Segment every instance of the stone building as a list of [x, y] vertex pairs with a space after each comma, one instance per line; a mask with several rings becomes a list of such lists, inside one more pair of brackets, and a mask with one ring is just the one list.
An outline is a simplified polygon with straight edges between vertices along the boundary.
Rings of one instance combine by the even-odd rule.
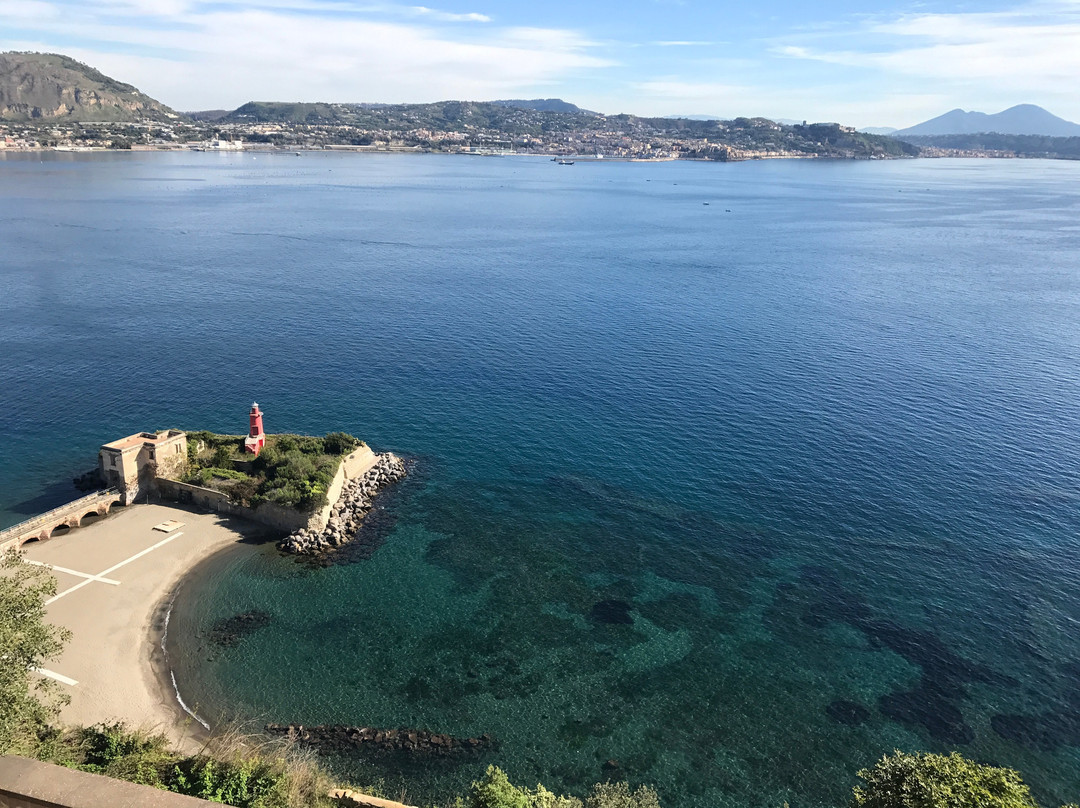
[[187, 463], [187, 434], [178, 430], [168, 430], [156, 433], [142, 432], [102, 445], [99, 454], [99, 470], [106, 485], [120, 489], [123, 494], [124, 505], [132, 503], [140, 492], [145, 492], [157, 477], [176, 477], [180, 475]]

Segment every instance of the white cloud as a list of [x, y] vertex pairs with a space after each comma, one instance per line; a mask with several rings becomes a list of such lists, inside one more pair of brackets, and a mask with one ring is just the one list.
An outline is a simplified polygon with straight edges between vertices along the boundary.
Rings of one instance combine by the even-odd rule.
[[868, 98], [852, 95], [850, 87], [842, 85], [822, 85], [811, 87], [800, 87], [684, 81], [669, 77], [633, 84], [633, 111], [653, 115], [709, 115], [720, 119], [760, 116], [775, 120], [779, 118], [805, 120], [813, 122], [830, 121], [862, 126], [888, 124], [899, 116], [910, 118], [912, 123], [930, 116], [922, 113], [927, 110], [944, 111], [948, 96], [933, 92], [880, 93]]
[[478, 13], [458, 13], [444, 12], [421, 6], [413, 6], [410, 10], [420, 16], [427, 17], [441, 21], [454, 22], [479, 22], [483, 23], [492, 22], [491, 17]]
[[[68, 53], [181, 109], [235, 106], [247, 100], [424, 101], [560, 94], [592, 109], [656, 114], [758, 115], [862, 124], [908, 125], [958, 106], [993, 111], [1021, 102], [1038, 103], [1065, 117], [1080, 118], [1080, 99], [1073, 90], [1080, 71], [1080, 0], [1031, 0], [1009, 11], [861, 16], [840, 21], [817, 18], [795, 33], [766, 40], [648, 39], [647, 34], [630, 42], [599, 41], [586, 30], [502, 24], [468, 8], [467, 0], [443, 8], [377, 0], [0, 0], [0, 48], [41, 49]], [[689, 30], [705, 37], [717, 30]]]
[[682, 81], [675, 78], [669, 78], [638, 83], [634, 85], [635, 91], [646, 97], [672, 99], [678, 102], [704, 100], [711, 102], [722, 102], [730, 99], [743, 97], [752, 90], [746, 87], [719, 83]]
[[60, 16], [60, 11], [50, 3], [37, 0], [3, 0], [0, 4], [0, 18], [15, 24], [32, 22], [41, 20], [45, 21], [55, 19]]
[[877, 70], [886, 77], [932, 80], [939, 89], [945, 85], [973, 96], [1034, 99], [1062, 97], [1073, 92], [1073, 86], [1080, 73], [1080, 5], [1073, 2], [1025, 6], [1011, 11], [987, 13], [928, 13], [904, 15], [888, 20], [868, 20], [851, 27], [798, 35], [778, 45], [774, 51], [779, 56], [852, 68]]
[[[363, 101], [431, 101], [449, 98], [484, 99], [539, 87], [579, 73], [607, 67], [612, 62], [596, 54], [597, 46], [577, 32], [559, 29], [457, 25], [461, 22], [481, 22], [482, 15], [452, 15], [419, 7], [379, 6], [382, 11], [408, 9], [413, 22], [362, 15], [357, 4], [314, 1], [320, 6], [349, 7], [349, 15], [313, 13], [294, 13], [259, 0], [260, 8], [246, 7], [251, 0], [196, 11], [182, 0], [169, 0], [178, 9], [166, 17], [167, 24], [128, 17], [122, 23], [112, 16], [121, 3], [131, 8], [151, 5], [157, 0], [108, 0], [78, 13], [36, 19], [37, 38], [46, 43], [52, 38], [90, 42], [78, 48], [44, 45], [48, 50], [60, 50], [134, 85], [167, 104], [182, 109], [233, 107], [250, 100]], [[0, 37], [0, 49], [13, 45]]]

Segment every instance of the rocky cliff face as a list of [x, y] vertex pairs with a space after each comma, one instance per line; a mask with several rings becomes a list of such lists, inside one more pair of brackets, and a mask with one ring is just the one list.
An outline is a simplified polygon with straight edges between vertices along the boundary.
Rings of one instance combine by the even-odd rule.
[[0, 54], [0, 120], [18, 121], [39, 120], [100, 121], [136, 121], [148, 118], [161, 121], [179, 119], [177, 113], [129, 85], [115, 80], [84, 64], [63, 55], [7, 52]]

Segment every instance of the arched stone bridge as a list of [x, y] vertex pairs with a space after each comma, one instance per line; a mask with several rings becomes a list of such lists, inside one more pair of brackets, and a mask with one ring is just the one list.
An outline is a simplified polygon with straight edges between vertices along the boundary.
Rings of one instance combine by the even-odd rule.
[[102, 517], [107, 515], [112, 506], [122, 500], [122, 493], [117, 488], [110, 488], [81, 498], [0, 531], [0, 551], [17, 548], [28, 541], [49, 539], [58, 528], [75, 528], [80, 526], [87, 517]]

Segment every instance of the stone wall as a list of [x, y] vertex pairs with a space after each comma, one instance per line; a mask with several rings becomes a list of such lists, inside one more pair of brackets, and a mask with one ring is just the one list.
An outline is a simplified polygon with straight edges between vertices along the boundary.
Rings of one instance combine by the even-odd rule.
[[335, 789], [330, 792], [329, 796], [337, 801], [344, 808], [414, 808], [402, 803], [372, 796], [350, 789]]
[[307, 526], [313, 517], [311, 514], [284, 507], [272, 502], [261, 503], [255, 508], [250, 508], [231, 502], [226, 494], [216, 490], [168, 479], [157, 479], [156, 484], [157, 490], [162, 497], [208, 510], [250, 520], [274, 529], [287, 533]]
[[182, 475], [186, 469], [188, 464], [186, 435], [182, 433], [178, 436], [174, 436], [157, 447], [155, 453], [156, 468], [155, 472], [158, 477], [177, 477]]
[[331, 511], [339, 499], [346, 483], [361, 476], [376, 464], [378, 457], [367, 445], [363, 445], [347, 456], [342, 460], [327, 492], [327, 505], [302, 526], [310, 530], [320, 531], [325, 528], [331, 516]]
[[13, 756], [2, 756], [0, 760], [0, 806], [7, 808], [132, 808], [208, 808], [212, 803], [195, 798], [47, 763]]

